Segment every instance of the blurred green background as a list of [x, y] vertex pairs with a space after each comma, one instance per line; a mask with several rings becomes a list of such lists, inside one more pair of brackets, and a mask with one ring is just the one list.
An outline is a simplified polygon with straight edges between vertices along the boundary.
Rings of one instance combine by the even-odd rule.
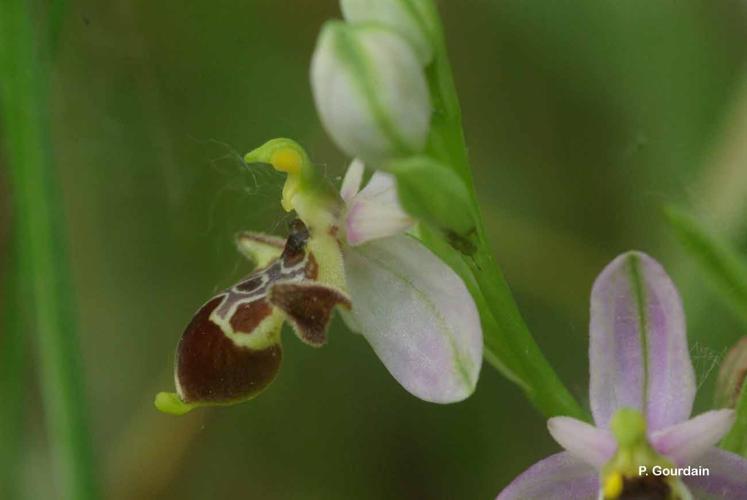
[[[271, 388], [255, 401], [230, 408], [198, 411], [178, 419], [157, 413], [152, 404], [155, 391], [171, 389], [173, 352], [184, 325], [202, 302], [249, 270], [233, 248], [232, 235], [241, 228], [283, 233], [288, 216], [279, 209], [280, 175], [244, 166], [239, 156], [272, 136], [297, 138], [332, 178], [342, 175], [347, 162], [322, 131], [309, 93], [308, 64], [320, 24], [340, 14], [334, 0], [170, 2], [82, 0], [66, 3], [55, 59], [49, 62], [52, 155], [64, 203], [97, 472], [107, 499], [491, 499], [514, 475], [557, 448], [545, 430], [545, 423], [514, 387], [486, 364], [475, 394], [464, 403], [443, 407], [415, 400], [397, 385], [363, 340], [336, 320], [327, 346], [315, 351], [286, 333], [284, 366]], [[594, 276], [616, 255], [632, 247], [651, 253], [669, 269], [685, 298], [693, 354], [701, 384], [700, 409], [709, 404], [718, 356], [744, 332], [681, 251], [661, 217], [661, 205], [677, 202], [693, 208], [718, 232], [747, 249], [747, 3], [737, 0], [471, 0], [440, 2], [479, 193], [495, 251], [535, 336], [574, 394], [586, 405], [588, 296]], [[32, 357], [27, 369], [22, 477], [28, 499], [56, 498], [35, 369], [38, 361]], [[11, 216], [8, 185], [0, 172], [0, 251], [7, 255]]]

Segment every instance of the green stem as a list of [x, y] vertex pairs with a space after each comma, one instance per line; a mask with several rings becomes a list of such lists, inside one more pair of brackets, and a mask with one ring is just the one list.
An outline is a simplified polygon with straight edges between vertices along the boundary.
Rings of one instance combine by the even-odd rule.
[[32, 326], [26, 331], [34, 340], [39, 353], [41, 381], [46, 423], [52, 450], [55, 469], [59, 483], [56, 489], [59, 499], [82, 500], [97, 498], [85, 414], [83, 383], [81, 374], [73, 302], [74, 293], [70, 281], [59, 195], [54, 178], [47, 115], [47, 80], [45, 68], [40, 62], [40, 49], [30, 13], [30, 3], [24, 0], [8, 0], [0, 13], [0, 101], [14, 214], [16, 218], [20, 265], [24, 271], [24, 280], [29, 291], [27, 302]]
[[[568, 415], [580, 418], [587, 418], [585, 413], [567, 389], [540, 350], [523, 319], [506, 281], [494, 259], [486, 237], [481, 214], [476, 209], [477, 252], [472, 256], [463, 256], [464, 265], [454, 267], [468, 283], [475, 283], [470, 289], [478, 302], [486, 302], [487, 308], [480, 308], [483, 318], [486, 358], [494, 366], [520, 385], [529, 399], [545, 416]], [[427, 73], [434, 111], [428, 148], [429, 154], [454, 168], [468, 186], [473, 206], [478, 207], [463, 131], [459, 103], [445, 46], [442, 39], [438, 43], [434, 62], [427, 69]], [[464, 276], [465, 268], [469, 269], [470, 276]]]
[[[532, 336], [519, 310], [506, 281], [489, 250], [482, 245], [471, 264], [472, 272], [493, 313], [496, 327], [486, 332], [485, 347], [488, 354], [488, 361], [499, 369], [510, 360], [513, 371], [522, 382], [522, 387], [530, 401], [547, 417], [565, 415], [581, 419], [588, 418], [547, 360]], [[495, 360], [500, 360], [501, 364], [496, 364]]]

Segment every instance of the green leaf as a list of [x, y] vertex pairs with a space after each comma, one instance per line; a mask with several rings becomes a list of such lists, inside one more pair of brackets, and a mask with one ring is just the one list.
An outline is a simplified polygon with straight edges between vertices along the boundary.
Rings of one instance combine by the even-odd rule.
[[467, 254], [472, 254], [477, 243], [475, 209], [472, 204], [470, 194], [462, 179], [452, 169], [429, 157], [421, 155], [391, 162], [386, 165], [386, 170], [394, 174], [397, 179], [398, 197], [404, 209], [413, 216], [441, 230], [454, 247]]
[[735, 313], [747, 324], [747, 265], [742, 257], [727, 243], [720, 240], [712, 234], [692, 216], [683, 210], [673, 207], [666, 209], [667, 220], [673, 228], [678, 238], [691, 257], [693, 257], [718, 291], [732, 308]]
[[64, 234], [64, 221], [58, 187], [54, 178], [48, 114], [47, 68], [42, 64], [40, 37], [34, 30], [30, 1], [10, 0], [3, 3], [0, 21], [0, 101], [3, 135], [14, 213], [19, 263], [28, 292], [23, 299], [29, 310], [28, 327], [23, 330], [34, 342], [39, 354], [39, 378], [41, 382], [45, 418], [55, 471], [50, 476], [60, 480], [55, 489], [57, 497], [68, 500], [84, 500], [97, 498], [84, 400], [84, 385], [81, 374], [73, 300], [75, 293], [70, 279]]
[[740, 455], [747, 458], [747, 384], [743, 383], [737, 403], [736, 408], [736, 420], [729, 433], [723, 440], [721, 444], [722, 448]]

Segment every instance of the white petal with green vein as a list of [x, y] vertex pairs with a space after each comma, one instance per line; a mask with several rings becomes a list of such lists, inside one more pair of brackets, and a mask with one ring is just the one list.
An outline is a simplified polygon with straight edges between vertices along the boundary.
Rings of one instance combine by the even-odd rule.
[[456, 402], [468, 397], [474, 390], [481, 366], [483, 340], [478, 312], [470, 295], [460, 278], [446, 265], [414, 238], [404, 235], [369, 242], [359, 247], [345, 247], [344, 252], [345, 269], [352, 305], [351, 326], [364, 335], [378, 356], [396, 379], [411, 393], [424, 400], [440, 403]]

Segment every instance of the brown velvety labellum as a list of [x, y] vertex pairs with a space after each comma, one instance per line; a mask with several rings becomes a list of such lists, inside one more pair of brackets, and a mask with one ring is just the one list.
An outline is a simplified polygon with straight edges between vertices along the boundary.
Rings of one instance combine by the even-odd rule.
[[273, 310], [272, 306], [268, 303], [266, 299], [262, 298], [254, 301], [240, 304], [230, 319], [231, 327], [237, 332], [251, 333], [261, 322], [272, 314]]
[[298, 283], [277, 283], [270, 289], [270, 302], [285, 312], [288, 317], [292, 322], [302, 340], [312, 345], [319, 346], [326, 342], [326, 330], [330, 320], [332, 311], [335, 306], [341, 305], [349, 309], [351, 304], [348, 298], [341, 292], [331, 287], [316, 283], [302, 282]]
[[250, 398], [262, 391], [274, 378], [278, 371], [281, 360], [281, 348], [278, 344], [262, 350], [255, 350], [237, 346], [221, 331], [220, 327], [210, 320], [210, 315], [223, 299], [223, 295], [219, 295], [203, 306], [192, 319], [181, 339], [177, 349], [177, 375], [184, 402], [228, 403]]

